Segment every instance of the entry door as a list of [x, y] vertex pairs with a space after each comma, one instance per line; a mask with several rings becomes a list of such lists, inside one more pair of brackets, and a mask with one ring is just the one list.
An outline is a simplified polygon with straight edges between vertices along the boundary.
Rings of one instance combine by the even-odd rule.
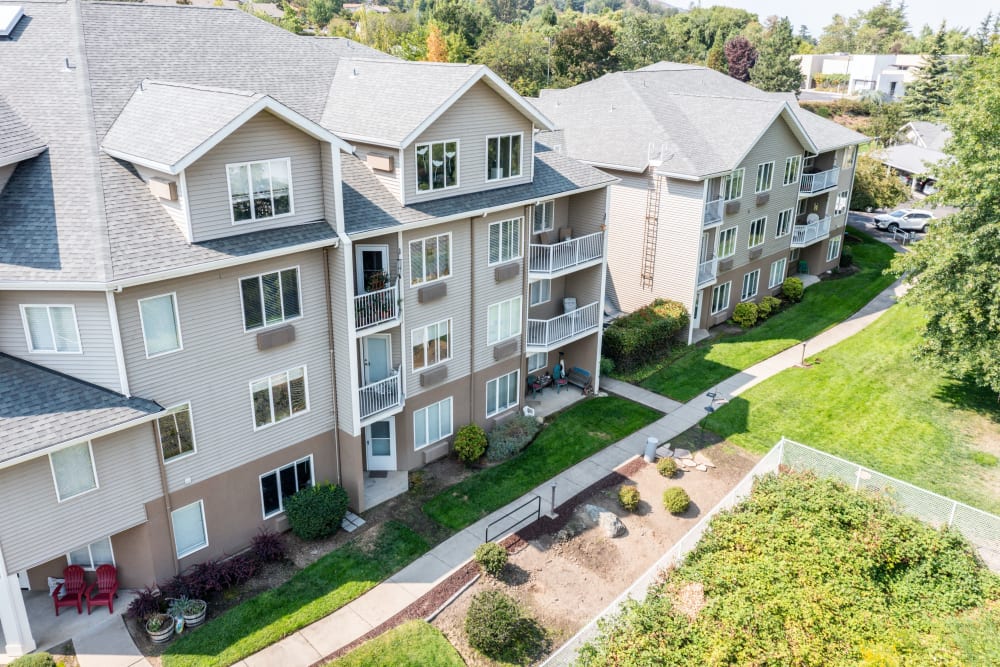
[[[379, 288], [373, 281], [373, 276], [383, 275], [388, 277], [389, 269], [388, 262], [389, 254], [388, 245], [357, 245], [356, 250], [356, 276], [360, 294], [378, 290], [388, 286], [388, 283]], [[376, 283], [382, 281], [374, 281]]]
[[394, 417], [386, 420], [375, 422], [365, 428], [365, 434], [367, 461], [367, 470], [385, 470], [392, 471], [396, 469], [396, 448], [394, 426]]
[[701, 312], [704, 294], [704, 290], [699, 290], [696, 295], [692, 317], [692, 321], [694, 324], [695, 328], [700, 328]]
[[374, 383], [391, 376], [391, 334], [374, 334], [362, 338], [362, 344], [364, 375], [364, 380], [366, 385]]

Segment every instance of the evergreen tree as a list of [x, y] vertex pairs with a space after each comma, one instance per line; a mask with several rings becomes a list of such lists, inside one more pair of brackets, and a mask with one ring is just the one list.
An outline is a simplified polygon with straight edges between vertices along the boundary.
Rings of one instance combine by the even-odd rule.
[[729, 75], [739, 81], [750, 82], [750, 73], [758, 58], [758, 52], [746, 37], [736, 36], [725, 43], [725, 54]]
[[797, 94], [801, 87], [803, 78], [797, 61], [790, 59], [796, 52], [796, 43], [791, 23], [787, 17], [779, 19], [772, 17], [769, 21], [764, 40], [759, 46], [757, 60], [751, 71], [750, 82], [759, 89], [771, 92], [793, 92]]
[[904, 108], [910, 120], [923, 119], [934, 119], [940, 117], [948, 101], [949, 76], [947, 63], [944, 58], [945, 26], [943, 21], [930, 51], [924, 58], [924, 65], [918, 72], [914, 81], [907, 87], [903, 100]]
[[721, 44], [721, 41], [716, 41], [709, 51], [706, 60], [706, 66], [711, 69], [727, 74], [727, 63], [724, 49]]

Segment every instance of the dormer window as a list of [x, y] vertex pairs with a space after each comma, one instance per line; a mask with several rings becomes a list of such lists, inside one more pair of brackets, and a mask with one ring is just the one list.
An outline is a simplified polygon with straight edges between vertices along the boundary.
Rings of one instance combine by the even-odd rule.
[[521, 157], [521, 134], [515, 134], [490, 137], [487, 140], [487, 180], [495, 180], [512, 178], [520, 175]]
[[416, 145], [416, 163], [417, 191], [422, 192], [458, 187], [458, 141], [443, 141]]
[[233, 224], [237, 224], [268, 219], [290, 214], [293, 210], [290, 177], [290, 158], [275, 159], [227, 165], [228, 180]]

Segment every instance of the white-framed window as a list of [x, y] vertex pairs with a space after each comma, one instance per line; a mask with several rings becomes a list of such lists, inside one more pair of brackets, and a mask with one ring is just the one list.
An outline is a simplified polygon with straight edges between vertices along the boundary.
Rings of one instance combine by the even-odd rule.
[[521, 172], [521, 146], [522, 134], [516, 134], [487, 137], [487, 180], [496, 180], [510, 178], [519, 176]]
[[799, 199], [797, 206], [797, 215], [805, 215], [807, 211], [807, 207], [808, 201], [807, 199]]
[[521, 296], [490, 305], [488, 309], [487, 343], [490, 345], [520, 335], [521, 331]]
[[765, 242], [766, 224], [766, 216], [754, 220], [750, 223], [748, 242], [748, 248], [753, 248], [761, 245]]
[[418, 450], [439, 441], [452, 435], [453, 429], [452, 417], [453, 407], [452, 396], [414, 412], [414, 449]]
[[736, 200], [742, 197], [745, 168], [740, 168], [723, 177], [722, 185], [722, 192], [723, 196], [726, 201]]
[[536, 352], [528, 355], [527, 360], [527, 372], [532, 373], [546, 368], [547, 364], [547, 358], [548, 356], [546, 352]]
[[171, 293], [138, 300], [138, 305], [145, 349], [147, 359], [183, 349], [177, 305], [176, 293]]
[[537, 234], [554, 229], [554, 200], [540, 202], [535, 204], [534, 209], [532, 228], [533, 233]]
[[799, 183], [800, 177], [801, 163], [802, 159], [801, 155], [795, 155], [787, 158], [785, 162], [783, 181], [783, 185], [785, 186]]
[[832, 261], [840, 256], [841, 246], [841, 237], [838, 237], [831, 239], [828, 245], [827, 261]]
[[758, 294], [760, 271], [761, 270], [757, 269], [747, 273], [743, 276], [741, 295], [741, 301], [747, 301], [754, 298]]
[[712, 293], [711, 314], [714, 315], [726, 310], [729, 306], [731, 289], [731, 281], [714, 287]]
[[486, 416], [489, 417], [517, 405], [519, 397], [519, 369], [489, 381], [486, 387]]
[[158, 437], [160, 442], [161, 454], [164, 462], [190, 454], [196, 451], [190, 402], [170, 409], [168, 413], [156, 419]]
[[299, 275], [297, 266], [276, 271], [239, 279], [245, 332], [283, 323], [301, 316], [301, 305]]
[[289, 157], [269, 160], [230, 164], [226, 165], [231, 205], [232, 224], [237, 224], [279, 217], [293, 213], [290, 162]]
[[541, 279], [529, 283], [529, 305], [534, 306], [548, 302], [551, 298], [551, 279]]
[[57, 353], [80, 354], [82, 350], [74, 305], [21, 305], [20, 308], [28, 346], [29, 353]]
[[488, 265], [493, 265], [513, 260], [521, 257], [521, 245], [520, 240], [521, 218], [516, 218], [492, 223], [489, 227], [489, 248]]
[[313, 460], [311, 455], [282, 467], [260, 475], [259, 479], [263, 518], [266, 519], [284, 511], [284, 500], [300, 490], [313, 485]]
[[787, 258], [782, 258], [772, 263], [770, 269], [769, 284], [769, 288], [773, 289], [782, 284], [786, 276], [787, 262]]
[[738, 230], [736, 226], [723, 230], [719, 233], [717, 253], [718, 258], [721, 259], [731, 256], [735, 254]]
[[177, 558], [182, 558], [208, 546], [207, 530], [204, 511], [204, 504], [201, 499], [192, 503], [171, 511], [171, 521]]
[[846, 212], [848, 205], [848, 191], [843, 191], [838, 193], [835, 202], [834, 215], [840, 215]]
[[806, 156], [802, 163], [803, 170], [808, 170], [813, 169], [816, 155], [810, 155]]
[[450, 276], [450, 249], [451, 233], [447, 233], [414, 240], [409, 243], [411, 284], [413, 286], [445, 278]]
[[857, 152], [857, 145], [852, 145], [845, 148], [843, 163], [843, 167], [846, 169], [850, 169], [854, 166]]
[[459, 140], [450, 140], [415, 145], [416, 168], [416, 185], [418, 192], [425, 192], [457, 187], [459, 183], [458, 161], [459, 157]]
[[794, 262], [799, 260], [801, 252], [799, 248], [792, 248], [790, 256], [790, 261]]
[[452, 325], [452, 319], [447, 319], [411, 330], [412, 369], [418, 370], [430, 367], [450, 359], [451, 355], [450, 341]]
[[252, 410], [254, 419], [254, 430], [274, 424], [304, 412], [308, 410], [306, 367], [301, 366], [252, 381], [250, 385]]
[[791, 230], [793, 214], [793, 209], [790, 208], [780, 211], [777, 218], [776, 233], [775, 238], [779, 238], [789, 234]]
[[49, 453], [49, 459], [58, 501], [63, 502], [98, 488], [98, 484], [95, 465], [91, 443], [87, 441]]
[[106, 564], [115, 565], [114, 556], [110, 538], [105, 538], [71, 551], [67, 556], [67, 561], [69, 565], [77, 565], [89, 571], [94, 571], [98, 566]]
[[773, 179], [774, 161], [758, 164], [756, 178], [755, 193], [761, 193], [769, 191], [772, 187]]

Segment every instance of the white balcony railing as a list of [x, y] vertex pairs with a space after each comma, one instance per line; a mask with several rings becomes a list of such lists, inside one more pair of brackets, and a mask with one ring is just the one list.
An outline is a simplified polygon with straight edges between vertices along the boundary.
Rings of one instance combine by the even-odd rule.
[[528, 320], [527, 345], [535, 347], [547, 347], [590, 331], [596, 331], [601, 321], [599, 303], [595, 302], [548, 320]]
[[712, 201], [706, 202], [703, 217], [703, 224], [704, 228], [710, 228], [722, 222], [723, 218], [723, 208], [726, 202], [721, 198]]
[[802, 174], [800, 182], [800, 192], [811, 194], [823, 191], [838, 185], [840, 168], [838, 166], [822, 172], [811, 174]]
[[807, 224], [798, 224], [793, 227], [791, 243], [791, 247], [804, 247], [818, 240], [825, 238], [829, 235], [831, 219], [829, 216], [824, 218]]
[[529, 271], [536, 273], [554, 273], [590, 261], [601, 258], [603, 251], [603, 232], [598, 232], [578, 238], [574, 238], [552, 245], [530, 244]]
[[399, 374], [397, 373], [382, 380], [360, 387], [359, 393], [360, 416], [361, 420], [396, 407], [401, 403], [401, 390]]
[[398, 318], [399, 311], [398, 288], [394, 283], [392, 286], [376, 291], [360, 295], [354, 297], [356, 321], [356, 326], [358, 330], [377, 325]]
[[698, 285], [699, 287], [710, 283], [716, 279], [717, 274], [718, 262], [717, 258], [712, 258], [699, 264], [698, 273]]

